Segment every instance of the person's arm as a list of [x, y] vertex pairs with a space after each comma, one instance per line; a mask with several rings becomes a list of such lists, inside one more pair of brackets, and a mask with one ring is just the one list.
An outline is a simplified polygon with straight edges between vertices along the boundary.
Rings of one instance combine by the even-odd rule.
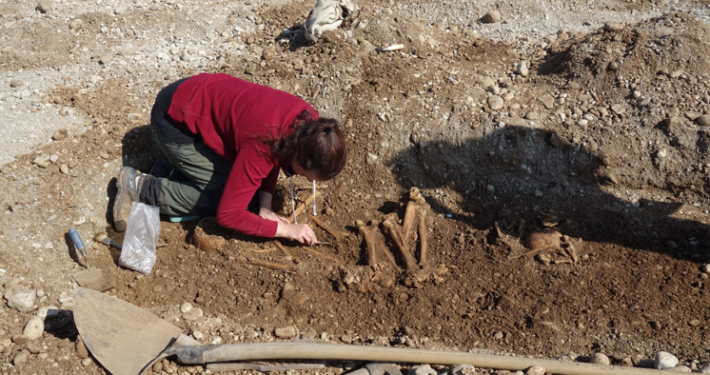
[[[244, 234], [269, 238], [280, 237], [310, 245], [318, 242], [313, 230], [307, 224], [291, 224], [253, 214], [247, 210], [248, 203], [262, 185], [262, 180], [271, 173], [273, 164], [262, 158], [263, 155], [255, 148], [248, 147], [241, 149], [234, 162], [219, 204], [217, 212], [217, 224]], [[260, 205], [267, 206], [270, 212], [272, 197], [271, 193], [264, 191], [259, 191]]]
[[272, 194], [265, 191], [259, 191], [259, 206], [260, 204], [259, 216], [266, 219], [274, 221], [288, 224], [289, 220], [275, 213], [272, 208]]

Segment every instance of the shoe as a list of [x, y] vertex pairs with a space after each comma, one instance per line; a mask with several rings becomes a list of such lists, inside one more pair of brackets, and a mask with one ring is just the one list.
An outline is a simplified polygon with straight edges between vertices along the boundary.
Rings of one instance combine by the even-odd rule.
[[140, 189], [145, 179], [141, 173], [133, 168], [129, 167], [122, 167], [118, 173], [116, 185], [117, 189], [113, 210], [113, 220], [115, 229], [120, 233], [126, 230], [128, 219], [133, 201], [139, 201], [140, 193]]
[[182, 181], [187, 180], [183, 174], [176, 168], [168, 162], [164, 160], [159, 160], [155, 162], [150, 171], [149, 174], [155, 177], [162, 178], [166, 178], [175, 181]]

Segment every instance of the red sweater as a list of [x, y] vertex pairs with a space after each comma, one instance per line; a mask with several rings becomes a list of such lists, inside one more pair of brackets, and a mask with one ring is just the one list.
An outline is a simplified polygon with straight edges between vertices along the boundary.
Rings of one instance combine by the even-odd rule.
[[224, 74], [202, 73], [187, 80], [178, 86], [167, 113], [177, 123], [183, 124], [193, 133], [201, 135], [206, 145], [233, 164], [217, 210], [217, 221], [220, 225], [248, 235], [273, 238], [277, 229], [277, 223], [260, 217], [248, 211], [247, 206], [256, 192], [263, 191], [273, 194], [282, 161], [272, 159], [270, 148], [258, 139], [267, 135], [275, 137], [280, 130], [287, 136], [293, 131], [294, 121], [303, 110], [308, 110], [313, 119], [318, 119], [318, 113], [308, 104], [294, 95], [265, 86], [255, 84]]

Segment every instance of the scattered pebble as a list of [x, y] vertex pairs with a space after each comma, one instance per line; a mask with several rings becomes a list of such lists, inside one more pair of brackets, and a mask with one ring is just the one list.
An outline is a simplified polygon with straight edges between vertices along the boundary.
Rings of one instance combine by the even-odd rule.
[[89, 353], [87, 348], [80, 336], [77, 340], [76, 345], [76, 351], [77, 355], [80, 359], [84, 359], [89, 357]]
[[483, 21], [486, 23], [494, 23], [498, 22], [501, 18], [501, 16], [500, 12], [496, 10], [492, 10], [487, 13], [483, 16]]
[[186, 313], [192, 310], [193, 307], [191, 303], [187, 302], [181, 305], [180, 309], [182, 313]]
[[419, 365], [411, 367], [408, 371], [408, 375], [437, 375], [437, 373], [430, 365], [426, 364], [422, 365]]
[[590, 363], [605, 365], [610, 365], [610, 359], [605, 354], [601, 353], [595, 353], [591, 358]]
[[449, 372], [450, 375], [475, 375], [476, 373], [476, 368], [473, 366], [469, 364], [461, 364], [451, 368]]
[[22, 334], [27, 337], [31, 340], [35, 340], [41, 337], [44, 331], [44, 320], [36, 316], [33, 316], [25, 326]]
[[36, 292], [33, 290], [24, 286], [16, 284], [7, 288], [4, 296], [7, 301], [8, 306], [17, 310], [21, 312], [25, 312], [30, 310], [34, 305], [36, 298]]
[[286, 339], [290, 339], [295, 337], [296, 335], [296, 331], [295, 327], [291, 326], [286, 326], [288, 327], [284, 327], [276, 328], [274, 331], [275, 336], [279, 338]]
[[70, 20], [69, 27], [70, 29], [76, 31], [80, 30], [83, 27], [84, 23], [82, 19], [77, 18]]
[[523, 77], [527, 77], [529, 73], [529, 70], [526, 62], [525, 61], [521, 61], [518, 65], [518, 66], [517, 70], [519, 75]]
[[54, 5], [52, 1], [53, 0], [40, 0], [38, 1], [37, 10], [38, 10], [42, 13], [46, 13], [50, 12], [54, 9]]
[[490, 109], [496, 111], [502, 109], [504, 105], [504, 101], [501, 97], [496, 95], [492, 95], [487, 98], [487, 103]]
[[526, 375], [545, 375], [546, 369], [543, 367], [535, 365], [528, 368], [525, 372]]
[[697, 118], [696, 119], [696, 123], [700, 126], [706, 126], [704, 127], [710, 126], [710, 115], [705, 114], [707, 115], [702, 115]]

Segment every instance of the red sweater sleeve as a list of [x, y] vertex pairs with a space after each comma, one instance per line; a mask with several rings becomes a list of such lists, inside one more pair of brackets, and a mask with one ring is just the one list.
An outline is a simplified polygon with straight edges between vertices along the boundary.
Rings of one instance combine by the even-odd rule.
[[243, 146], [237, 155], [231, 170], [217, 210], [216, 222], [220, 225], [248, 235], [271, 238], [275, 236], [278, 224], [277, 222], [265, 219], [248, 211], [247, 208], [254, 194], [261, 188], [265, 180], [275, 168], [278, 173], [278, 168], [271, 161], [256, 145], [251, 144]]

